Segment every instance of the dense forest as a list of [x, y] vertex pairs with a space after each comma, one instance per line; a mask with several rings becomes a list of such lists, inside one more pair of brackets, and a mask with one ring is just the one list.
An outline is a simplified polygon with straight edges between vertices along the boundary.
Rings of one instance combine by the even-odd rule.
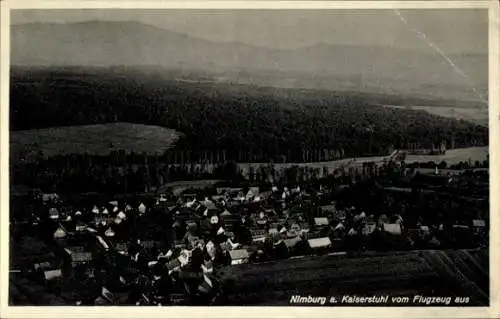
[[189, 150], [233, 150], [227, 154], [226, 160], [235, 160], [242, 151], [261, 162], [286, 156], [287, 161], [299, 162], [304, 160], [304, 150], [333, 150], [345, 157], [375, 155], [385, 155], [395, 148], [405, 148], [416, 143], [427, 148], [432, 148], [444, 142], [448, 148], [488, 144], [488, 129], [464, 121], [434, 116], [422, 111], [387, 108], [371, 105], [366, 96], [343, 95], [333, 92], [310, 90], [269, 88], [227, 83], [176, 81], [172, 74], [163, 76], [159, 73], [151, 74], [111, 70], [42, 70], [33, 71], [13, 71], [11, 79], [11, 130], [20, 130], [52, 127], [117, 122], [126, 122], [155, 125], [176, 129], [185, 135], [177, 142], [177, 148]]

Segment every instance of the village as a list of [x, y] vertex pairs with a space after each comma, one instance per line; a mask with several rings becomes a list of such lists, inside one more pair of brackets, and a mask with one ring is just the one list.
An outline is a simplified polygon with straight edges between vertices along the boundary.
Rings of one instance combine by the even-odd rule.
[[237, 187], [228, 182], [203, 188], [185, 187], [180, 191], [163, 189], [155, 194], [89, 200], [71, 203], [54, 193], [34, 193], [11, 209], [11, 266], [12, 299], [21, 304], [88, 305], [211, 305], [224, 293], [224, 282], [219, 275], [228, 267], [302, 258], [313, 255], [337, 255], [354, 256], [375, 252], [439, 249], [459, 249], [488, 247], [488, 169], [474, 168], [458, 170], [409, 168], [402, 164], [386, 163], [374, 174], [372, 170], [363, 170], [362, 179], [349, 169], [323, 178], [285, 184], [271, 180], [257, 185], [245, 184]]

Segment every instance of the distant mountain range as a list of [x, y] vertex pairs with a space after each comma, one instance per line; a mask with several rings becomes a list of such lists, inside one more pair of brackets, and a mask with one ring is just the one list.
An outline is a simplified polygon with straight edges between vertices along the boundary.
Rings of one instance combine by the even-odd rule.
[[395, 49], [390, 47], [333, 45], [320, 43], [316, 45], [293, 50], [282, 50], [260, 47], [239, 43], [218, 43], [162, 29], [137, 22], [88, 21], [68, 24], [56, 24], [40, 23], [13, 25], [11, 29], [11, 64], [15, 66], [71, 66], [94, 67], [123, 66], [156, 66], [166, 68], [177, 68], [195, 69], [226, 74], [230, 80], [274, 86], [318, 88], [336, 90], [354, 89], [367, 92], [402, 94], [473, 101], [479, 99], [471, 89], [471, 83], [484, 94], [487, 90], [488, 76], [487, 54], [454, 55], [450, 57], [471, 79], [466, 79], [457, 72], [439, 55], [432, 52], [426, 53]]

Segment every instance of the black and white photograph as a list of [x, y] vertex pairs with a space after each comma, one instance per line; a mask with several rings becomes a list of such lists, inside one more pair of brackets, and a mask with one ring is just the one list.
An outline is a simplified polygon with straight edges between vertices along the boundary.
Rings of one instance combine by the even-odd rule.
[[490, 115], [489, 8], [474, 8], [214, 9], [192, 8], [75, 8], [10, 9], [9, 16], [8, 106], [8, 147], [3, 145], [2, 156], [8, 156], [8, 228], [8, 283], [8, 306], [149, 306], [162, 307], [181, 306], [383, 307], [491, 307], [490, 268], [490, 165], [490, 126], [499, 124]]

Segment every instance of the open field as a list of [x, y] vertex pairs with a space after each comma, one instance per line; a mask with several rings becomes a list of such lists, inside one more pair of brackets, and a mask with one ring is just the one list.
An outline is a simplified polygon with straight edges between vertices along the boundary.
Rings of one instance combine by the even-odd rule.
[[[348, 294], [363, 296], [381, 295], [398, 296], [409, 296], [411, 301], [414, 295], [434, 296], [449, 295], [451, 291], [458, 296], [470, 296], [470, 304], [483, 305], [488, 303], [488, 259], [487, 250], [479, 251], [456, 250], [458, 251], [418, 251], [361, 256], [355, 258], [332, 256], [318, 256], [252, 265], [240, 265], [231, 267], [221, 276], [227, 287], [224, 300], [220, 300], [220, 305], [269, 305], [289, 305], [290, 296], [299, 294], [303, 296], [340, 296]], [[338, 304], [326, 304], [334, 306], [350, 306], [340, 301]], [[383, 306], [388, 304], [378, 304]]]
[[476, 108], [457, 107], [439, 106], [422, 106], [414, 105], [416, 106], [404, 105], [383, 105], [381, 106], [401, 109], [418, 110], [422, 110], [434, 115], [452, 118], [457, 119], [461, 119], [475, 123], [481, 125], [488, 125], [489, 118], [488, 115], [488, 108], [484, 107], [480, 109]]
[[461, 161], [465, 161], [470, 160], [473, 162], [477, 160], [482, 161], [486, 159], [488, 155], [489, 151], [489, 146], [484, 146], [482, 147], [476, 147], [462, 148], [449, 150], [443, 155], [411, 155], [407, 156], [406, 162], [410, 163], [413, 162], [423, 162], [434, 161], [436, 162], [445, 161], [449, 164], [455, 164]]
[[137, 153], [160, 153], [173, 146], [182, 134], [174, 130], [164, 128], [157, 126], [127, 123], [110, 123], [108, 124], [100, 124], [49, 128], [18, 131], [12, 131], [10, 135], [11, 147], [11, 158], [16, 159], [24, 152], [27, 156], [32, 156], [41, 151], [48, 156], [63, 154], [80, 153], [88, 152], [90, 154], [107, 155], [110, 151], [123, 149], [127, 151], [133, 151]]
[[[483, 161], [487, 158], [489, 150], [489, 146], [485, 146], [481, 147], [472, 147], [448, 150], [444, 155], [408, 155], [405, 161], [406, 163], [423, 162], [432, 162], [439, 163], [442, 161], [446, 161], [448, 165], [470, 160], [470, 161], [475, 162], [476, 160]], [[376, 163], [383, 163], [387, 157], [381, 156], [349, 158], [335, 161], [310, 163], [278, 163], [274, 164], [275, 169], [280, 170], [293, 166], [308, 167], [315, 169], [322, 169], [325, 167], [331, 172], [336, 169], [344, 166], [348, 167], [361, 166], [365, 163], [375, 162]], [[238, 163], [239, 167], [244, 175], [248, 174], [250, 166], [251, 167], [257, 168], [262, 165], [267, 165], [264, 163]]]

